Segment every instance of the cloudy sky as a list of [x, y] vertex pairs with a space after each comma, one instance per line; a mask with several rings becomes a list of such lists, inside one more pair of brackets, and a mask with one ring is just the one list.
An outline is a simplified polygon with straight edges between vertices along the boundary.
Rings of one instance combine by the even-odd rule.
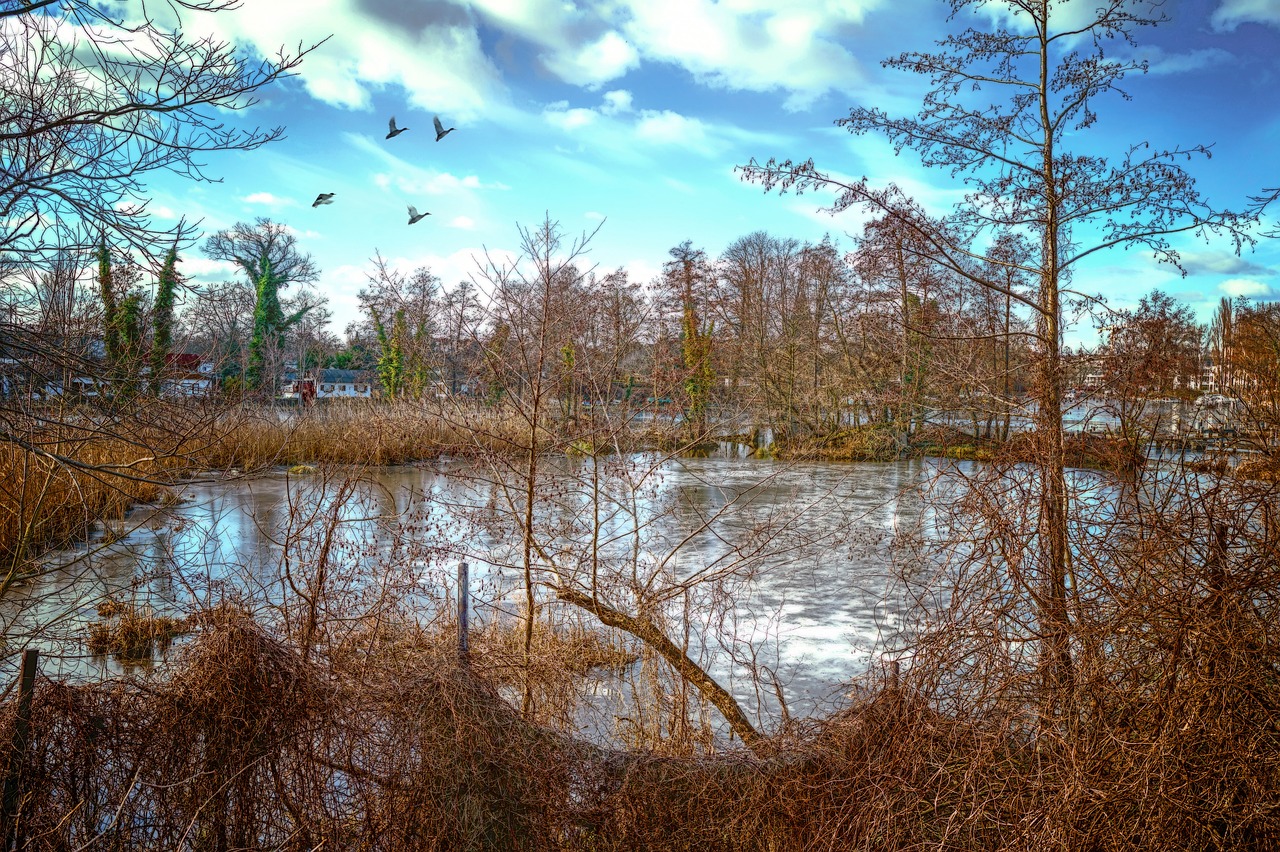
[[[941, 0], [243, 0], [240, 10], [188, 21], [187, 29], [209, 28], [249, 50], [272, 55], [281, 47], [329, 39], [307, 58], [296, 77], [265, 91], [260, 104], [237, 118], [246, 124], [287, 126], [287, 139], [256, 152], [213, 157], [209, 165], [221, 184], [153, 180], [154, 208], [200, 218], [208, 231], [263, 215], [291, 225], [324, 270], [320, 286], [332, 299], [338, 332], [354, 314], [355, 297], [375, 251], [405, 267], [428, 265], [449, 285], [473, 271], [480, 251], [513, 249], [519, 224], [533, 225], [548, 214], [572, 235], [602, 224], [589, 257], [604, 270], [624, 266], [641, 282], [656, 274], [671, 247], [689, 238], [715, 256], [733, 239], [756, 230], [813, 241], [828, 233], [847, 249], [859, 220], [820, 212], [824, 197], [767, 195], [735, 177], [734, 167], [759, 157], [813, 158], [822, 169], [898, 183], [940, 212], [958, 188], [948, 174], [922, 169], [909, 153], [899, 157], [880, 139], [852, 136], [832, 124], [854, 105], [877, 105], [895, 114], [913, 113], [926, 81], [882, 68], [879, 60], [902, 51], [927, 49], [950, 30], [985, 20], [968, 15], [949, 25]], [[1191, 166], [1212, 203], [1237, 208], [1280, 175], [1280, 0], [1163, 0], [1170, 23], [1138, 32], [1139, 44], [1121, 51], [1150, 61], [1150, 74], [1129, 79], [1130, 100], [1099, 103], [1102, 121], [1089, 131], [1089, 148], [1118, 153], [1129, 143], [1213, 143], [1213, 158]], [[1125, 305], [1157, 286], [1206, 312], [1221, 295], [1280, 296], [1280, 240], [1236, 259], [1227, 245], [1186, 242], [1187, 278], [1135, 252], [1111, 252], [1075, 283]], [[193, 255], [185, 263], [189, 273], [216, 277], [220, 271]], [[435, 113], [457, 130], [438, 143], [430, 126]], [[408, 227], [408, 203], [433, 215]], [[384, 140], [390, 115], [410, 131]], [[318, 192], [335, 193], [332, 206], [310, 207]]]

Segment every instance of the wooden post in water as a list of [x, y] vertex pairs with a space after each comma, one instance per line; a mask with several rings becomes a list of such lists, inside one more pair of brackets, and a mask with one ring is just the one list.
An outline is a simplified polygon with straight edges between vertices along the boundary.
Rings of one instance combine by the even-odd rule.
[[17, 821], [19, 801], [21, 792], [20, 776], [29, 740], [32, 696], [38, 661], [38, 651], [34, 649], [25, 649], [19, 677], [18, 707], [13, 730], [9, 763], [3, 789], [3, 833], [4, 849], [22, 847], [21, 839], [17, 835]]
[[458, 611], [458, 633], [457, 637], [459, 661], [464, 665], [469, 662], [468, 627], [469, 605], [469, 566], [465, 560], [458, 563], [458, 575], [457, 605]]

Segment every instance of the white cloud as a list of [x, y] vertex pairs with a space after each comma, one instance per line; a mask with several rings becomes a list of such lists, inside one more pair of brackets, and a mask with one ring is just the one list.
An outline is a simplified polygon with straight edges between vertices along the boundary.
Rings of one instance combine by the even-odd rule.
[[477, 28], [464, 7], [446, 3], [432, 5], [387, 3], [380, 0], [276, 0], [270, 3], [244, 4], [243, 8], [214, 15], [185, 15], [184, 28], [194, 37], [198, 28], [266, 56], [274, 56], [281, 48], [327, 41], [307, 56], [296, 73], [310, 95], [331, 105], [354, 109], [369, 108], [373, 91], [392, 86], [402, 87], [410, 106], [427, 111], [445, 112], [466, 121], [506, 107], [507, 90], [496, 67], [484, 51]]
[[1241, 296], [1253, 299], [1260, 298], [1264, 299], [1272, 297], [1274, 291], [1270, 285], [1264, 282], [1248, 278], [1235, 278], [1220, 283], [1217, 288], [1223, 293], [1232, 297], [1237, 297]]
[[880, 0], [852, 0], [822, 4], [796, 3], [792, 0], [738, 0], [734, 3], [711, 0], [625, 0], [631, 18], [623, 29], [644, 59], [655, 59], [681, 66], [705, 85], [738, 90], [788, 92], [787, 107], [801, 110], [827, 91], [846, 90], [865, 81], [859, 61], [835, 39], [844, 28], [860, 25], [868, 12], [885, 4]]
[[626, 90], [613, 90], [605, 93], [603, 97], [603, 104], [600, 110], [607, 115], [614, 115], [618, 113], [631, 111], [633, 98], [631, 92]]
[[627, 271], [629, 280], [634, 283], [646, 284], [660, 277], [661, 270], [646, 260], [630, 260], [621, 265]]
[[547, 122], [563, 130], [570, 131], [593, 124], [600, 114], [593, 109], [585, 108], [567, 108], [567, 102], [557, 102], [544, 109], [543, 116]]
[[453, 218], [449, 223], [449, 227], [457, 229], [468, 230], [475, 230], [475, 221], [469, 217], [464, 215], [460, 215]]
[[206, 281], [219, 281], [236, 277], [238, 273], [238, 269], [234, 263], [229, 261], [215, 260], [197, 255], [179, 257], [179, 272], [186, 277]]
[[[1273, 271], [1265, 266], [1247, 259], [1228, 251], [1217, 251], [1213, 250], [1203, 251], [1189, 250], [1191, 251], [1179, 251], [1180, 262], [1187, 273], [1193, 275], [1203, 273], [1219, 275], [1269, 275]], [[1168, 270], [1167, 266], [1159, 265], [1159, 267]], [[1153, 259], [1152, 265], [1157, 265]]]
[[277, 196], [269, 192], [257, 192], [244, 196], [240, 200], [249, 204], [262, 205], [273, 207], [279, 207], [293, 205], [297, 203], [291, 199], [283, 198]]
[[487, 190], [509, 190], [509, 186], [498, 181], [484, 182], [476, 175], [457, 176], [452, 173], [422, 168], [394, 155], [367, 137], [352, 133], [344, 133], [344, 137], [352, 146], [385, 164], [391, 170], [374, 172], [372, 176], [375, 185], [384, 190], [394, 187], [403, 192], [411, 194], [422, 193], [437, 196], [467, 194]]
[[1134, 59], [1147, 61], [1150, 73], [1158, 75], [1183, 73], [1232, 62], [1233, 56], [1228, 51], [1218, 48], [1209, 48], [1194, 50], [1184, 53], [1169, 53], [1156, 46], [1144, 46], [1135, 51]]
[[597, 211], [588, 211], [583, 215], [587, 220], [592, 221], [601, 222], [605, 220], [605, 215]]
[[639, 57], [634, 48], [615, 31], [610, 30], [597, 40], [572, 53], [568, 52], [553, 54], [545, 58], [546, 66], [566, 82], [594, 88], [623, 75], [639, 65]]
[[644, 110], [636, 126], [636, 134], [641, 140], [659, 144], [672, 144], [695, 148], [706, 148], [708, 141], [707, 127], [697, 118], [690, 118], [669, 110]]
[[1280, 27], [1280, 5], [1274, 0], [1223, 0], [1211, 17], [1212, 26], [1218, 31], [1234, 31], [1241, 23], [1251, 23], [1268, 24]]

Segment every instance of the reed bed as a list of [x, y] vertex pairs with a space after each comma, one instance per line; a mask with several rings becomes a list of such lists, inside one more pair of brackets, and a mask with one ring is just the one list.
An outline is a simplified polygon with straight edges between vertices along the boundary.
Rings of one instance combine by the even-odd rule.
[[[325, 464], [372, 466], [400, 464], [446, 456], [520, 452], [527, 442], [518, 419], [500, 409], [433, 411], [411, 403], [351, 402], [294, 411], [265, 408], [219, 408], [145, 400], [124, 413], [87, 408], [59, 412], [30, 421], [20, 441], [0, 442], [0, 559], [9, 563], [11, 574], [22, 558], [85, 537], [98, 522], [122, 518], [132, 505], [164, 500], [167, 484], [212, 470], [258, 471], [278, 465]], [[546, 450], [555, 447], [555, 435], [550, 430], [541, 435]]]
[[352, 401], [332, 403], [301, 410], [236, 410], [219, 421], [218, 439], [195, 457], [205, 468], [254, 470], [273, 465], [315, 464], [319, 463], [376, 466], [401, 464], [449, 455], [471, 455], [483, 451], [508, 451], [522, 441], [520, 421], [502, 410], [481, 407], [464, 411], [442, 411], [407, 402]]

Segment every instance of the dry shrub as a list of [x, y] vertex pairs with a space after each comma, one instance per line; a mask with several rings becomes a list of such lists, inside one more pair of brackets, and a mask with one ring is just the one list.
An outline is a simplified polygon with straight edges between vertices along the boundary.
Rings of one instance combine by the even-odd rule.
[[[1236, 595], [1227, 595], [1190, 626], [1184, 685], [1115, 683], [1074, 726], [1038, 731], [1025, 714], [997, 701], [980, 713], [945, 712], [917, 671], [886, 688], [868, 684], [848, 708], [826, 719], [794, 724], [753, 754], [733, 749], [706, 756], [670, 756], [640, 750], [609, 751], [569, 739], [524, 720], [476, 669], [458, 666], [443, 649], [400, 639], [334, 660], [303, 658], [260, 625], [230, 609], [204, 618], [205, 629], [167, 680], [74, 686], [38, 680], [31, 750], [23, 767], [22, 829], [29, 849], [104, 848], [312, 849], [316, 848], [554, 850], [799, 850], [1268, 848], [1280, 837], [1274, 671], [1261, 626]], [[7, 731], [14, 702], [8, 701], [0, 721]]]
[[[622, 670], [638, 660], [638, 654], [612, 637], [576, 624], [556, 626], [538, 620], [534, 625], [532, 645], [530, 651], [535, 680], [541, 683], [587, 674], [595, 669]], [[498, 623], [486, 623], [470, 633], [470, 646], [473, 658], [472, 664], [491, 682], [505, 684], [522, 682], [524, 667], [524, 623], [511, 620]]]
[[[1141, 447], [1122, 438], [1082, 432], [1074, 432], [1065, 434], [1064, 446], [1067, 467], [1101, 470], [1123, 475], [1130, 475], [1143, 469], [1146, 464], [1145, 452]], [[1007, 443], [993, 457], [1000, 462], [1037, 463], [1042, 449], [1034, 432], [1019, 432], [1012, 435]]]
[[[431, 652], [333, 663], [303, 663], [301, 655], [244, 614], [230, 608], [202, 615], [203, 630], [162, 682], [125, 681], [77, 686], [39, 679], [32, 716], [32, 747], [22, 768], [23, 799], [20, 826], [28, 849], [107, 848], [312, 849], [324, 841], [330, 848], [411, 849], [550, 849], [564, 832], [556, 821], [564, 817], [569, 768], [558, 739], [524, 722], [479, 676]], [[4, 704], [3, 730], [10, 730], [14, 701]], [[0, 760], [7, 759], [7, 737], [0, 745]]]

